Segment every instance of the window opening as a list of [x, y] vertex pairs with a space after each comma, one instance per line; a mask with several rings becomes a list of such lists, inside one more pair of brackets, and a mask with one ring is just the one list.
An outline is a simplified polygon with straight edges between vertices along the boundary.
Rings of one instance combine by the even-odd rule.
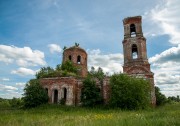
[[78, 56], [77, 59], [77, 64], [80, 64], [81, 62], [81, 56]]
[[131, 37], [136, 37], [136, 28], [134, 24], [131, 24], [130, 27], [130, 33]]
[[137, 59], [138, 57], [138, 52], [137, 45], [133, 44], [132, 47], [132, 57], [133, 59]]
[[70, 54], [69, 56], [69, 60], [71, 61], [72, 60], [72, 56]]

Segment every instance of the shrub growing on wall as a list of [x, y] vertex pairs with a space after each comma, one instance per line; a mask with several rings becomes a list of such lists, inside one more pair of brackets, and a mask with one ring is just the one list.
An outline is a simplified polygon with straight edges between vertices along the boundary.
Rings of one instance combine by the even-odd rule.
[[136, 109], [141, 109], [145, 108], [150, 105], [150, 84], [149, 82], [142, 79], [138, 79], [136, 78], [130, 77], [124, 74], [116, 74], [111, 77], [110, 82], [111, 93], [110, 104], [113, 107], [119, 107], [123, 109], [131, 109], [129, 110]]
[[77, 73], [77, 67], [75, 67], [71, 61], [65, 61], [67, 62], [63, 63], [62, 62], [61, 69], [64, 70], [68, 72]]
[[77, 75], [78, 67], [74, 66], [72, 62], [71, 61], [67, 61], [63, 63], [61, 64], [63, 65], [58, 64], [56, 67], [56, 69], [54, 69], [48, 66], [49, 67], [42, 67], [36, 74], [36, 78], [38, 79], [42, 78], [57, 77], [70, 76], [74, 76], [76, 77]]
[[40, 105], [48, 102], [48, 95], [45, 89], [43, 88], [42, 87], [39, 82], [39, 80], [35, 79], [33, 79], [29, 81], [26, 85], [24, 89], [24, 94], [22, 95], [24, 95], [23, 99], [24, 103], [24, 107], [27, 108], [31, 108], [36, 107]]

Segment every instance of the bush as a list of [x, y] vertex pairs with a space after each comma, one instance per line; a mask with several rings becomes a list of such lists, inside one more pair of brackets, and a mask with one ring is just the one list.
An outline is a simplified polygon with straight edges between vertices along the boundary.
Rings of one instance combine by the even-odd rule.
[[23, 106], [23, 102], [21, 98], [17, 98], [13, 97], [14, 98], [10, 100], [10, 103], [11, 107], [20, 108]]
[[63, 98], [61, 100], [60, 98], [59, 104], [64, 105], [65, 105], [66, 100]]
[[88, 106], [88, 107], [92, 106], [92, 107], [100, 103], [101, 103], [102, 100], [101, 95], [99, 90], [96, 86], [96, 83], [92, 78], [88, 77], [83, 81], [83, 86], [82, 90], [81, 94], [82, 92], [81, 97], [82, 105], [84, 106]]
[[52, 75], [54, 73], [54, 69], [48, 66], [49, 67], [42, 67], [39, 72], [36, 73], [36, 78], [38, 79], [51, 76], [51, 73]]
[[71, 61], [67, 61], [63, 63], [62, 62], [61, 69], [65, 71], [70, 72], [77, 74], [78, 68], [74, 66], [72, 62]]
[[178, 94], [177, 97], [173, 96], [169, 96], [168, 99], [168, 101], [173, 102], [180, 102], [180, 99]]
[[9, 100], [5, 99], [1, 99], [0, 102], [0, 109], [9, 108], [10, 106]]
[[24, 92], [23, 96], [24, 95], [23, 99], [24, 103], [24, 107], [26, 108], [30, 108], [35, 107], [48, 102], [48, 95], [45, 89], [43, 88], [42, 87], [39, 82], [39, 80], [33, 79], [28, 82], [30, 83], [27, 83], [25, 89], [24, 88]]
[[155, 91], [156, 101], [156, 105], [158, 106], [163, 105], [168, 102], [168, 101], [164, 94], [161, 93], [159, 88], [157, 87], [155, 87]]
[[37, 79], [44, 78], [57, 77], [72, 76], [77, 77], [77, 73], [78, 69], [76, 66], [75, 67], [71, 61], [67, 61], [61, 65], [59, 64], [57, 65], [55, 70], [52, 68], [48, 66], [49, 67], [42, 67], [39, 72], [36, 73], [36, 77]]
[[111, 90], [110, 105], [113, 107], [119, 107], [123, 109], [131, 109], [129, 110], [138, 109], [143, 109], [149, 106], [150, 106], [150, 84], [149, 82], [142, 79], [138, 79], [136, 78], [130, 77], [124, 74], [114, 74], [110, 79], [110, 86]]

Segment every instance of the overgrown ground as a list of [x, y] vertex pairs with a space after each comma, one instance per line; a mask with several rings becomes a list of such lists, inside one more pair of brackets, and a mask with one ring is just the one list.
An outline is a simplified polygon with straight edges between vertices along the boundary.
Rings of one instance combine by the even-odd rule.
[[0, 108], [0, 126], [180, 126], [180, 103], [176, 103], [172, 104], [169, 104], [162, 107], [160, 107], [153, 109], [133, 111], [128, 111], [117, 109], [103, 109], [98, 108], [94, 109], [90, 108], [70, 107], [61, 106], [55, 105], [44, 105], [40, 107], [34, 109], [26, 110], [7, 108]]

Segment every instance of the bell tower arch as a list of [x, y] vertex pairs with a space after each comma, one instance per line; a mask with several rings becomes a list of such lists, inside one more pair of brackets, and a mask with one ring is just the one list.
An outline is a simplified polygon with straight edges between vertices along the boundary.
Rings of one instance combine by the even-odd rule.
[[143, 36], [142, 27], [142, 23], [141, 16], [136, 16], [134, 17], [130, 17], [126, 18], [123, 20], [124, 30], [124, 40], [121, 42], [123, 43], [124, 59], [123, 72], [127, 74], [132, 76], [141, 77], [147, 79], [151, 82], [152, 91], [151, 92], [151, 101], [154, 106], [156, 102], [154, 84], [154, 75], [151, 71], [150, 69], [150, 65], [147, 58], [146, 42], [146, 38]]

